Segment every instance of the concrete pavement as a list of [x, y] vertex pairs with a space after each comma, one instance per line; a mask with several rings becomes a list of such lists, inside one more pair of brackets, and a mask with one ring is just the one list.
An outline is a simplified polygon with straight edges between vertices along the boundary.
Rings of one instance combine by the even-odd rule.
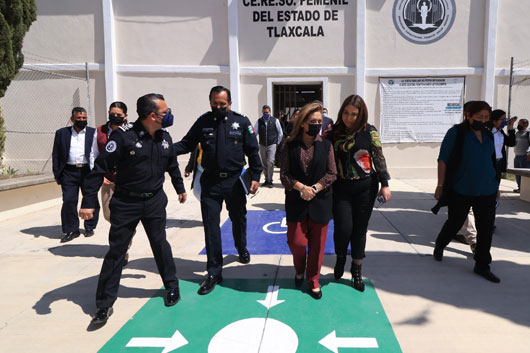
[[[426, 179], [400, 179], [391, 181], [392, 200], [374, 212], [371, 219], [363, 275], [372, 281], [403, 352], [409, 353], [474, 352], [530, 352], [530, 204], [519, 200], [511, 191], [516, 184], [504, 179], [500, 187], [503, 193], [498, 212], [492, 250], [492, 271], [502, 279], [500, 284], [490, 283], [473, 273], [473, 259], [468, 245], [452, 242], [446, 249], [443, 262], [439, 263], [432, 259], [433, 242], [445, 219], [445, 208], [437, 217], [429, 211], [435, 202], [431, 196], [437, 181]], [[160, 294], [161, 281], [143, 228], [139, 227], [130, 252], [130, 263], [124, 268], [118, 300], [114, 307], [114, 314], [105, 326], [95, 331], [88, 330], [91, 315], [95, 310], [94, 298], [97, 278], [107, 246], [108, 224], [102, 220], [93, 238], [80, 237], [69, 243], [60, 244], [60, 198], [44, 207], [31, 206], [0, 213], [0, 280], [0, 346], [4, 352], [44, 351], [49, 352], [96, 352], [151, 298]], [[205, 255], [198, 255], [204, 245], [199, 203], [189, 192], [187, 204], [181, 206], [168, 181], [164, 186], [169, 198], [167, 231], [177, 266], [179, 277], [198, 282], [205, 273]], [[251, 265], [240, 265], [234, 255], [226, 255], [224, 278], [293, 278], [292, 258], [288, 255], [253, 255]], [[261, 188], [257, 196], [249, 200], [249, 210], [266, 210], [283, 209], [283, 190], [275, 174], [275, 189]], [[332, 279], [335, 256], [326, 254], [322, 274], [324, 279]], [[197, 295], [186, 293], [179, 305], [186, 305], [185, 295]], [[354, 351], [341, 348], [340, 353]], [[222, 221], [228, 217], [224, 209]]]

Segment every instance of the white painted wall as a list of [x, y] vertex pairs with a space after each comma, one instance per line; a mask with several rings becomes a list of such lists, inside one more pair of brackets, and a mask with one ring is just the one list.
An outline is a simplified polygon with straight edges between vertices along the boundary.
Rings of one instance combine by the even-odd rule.
[[[343, 99], [352, 93], [363, 92], [369, 110], [371, 123], [379, 127], [378, 77], [431, 76], [466, 76], [465, 100], [487, 97], [495, 107], [507, 109], [507, 77], [510, 57], [514, 56], [521, 61], [530, 59], [529, 5], [517, 0], [456, 0], [457, 14], [452, 29], [440, 41], [426, 45], [413, 44], [405, 40], [394, 27], [392, 12], [393, 0], [350, 0], [347, 6], [321, 6], [320, 10], [338, 9], [339, 21], [287, 24], [323, 26], [325, 38], [269, 38], [266, 27], [279, 23], [253, 22], [253, 10], [271, 10], [273, 19], [280, 8], [269, 9], [244, 6], [243, 0], [161, 0], [155, 3], [138, 0], [61, 0], [53, 1], [37, 0], [38, 18], [26, 36], [24, 49], [43, 57], [58, 58], [57, 63], [90, 64], [95, 101], [96, 121], [101, 124], [106, 118], [108, 90], [116, 90], [110, 95], [129, 104], [131, 119], [135, 118], [135, 103], [138, 96], [150, 92], [159, 92], [165, 95], [177, 118], [177, 124], [170, 130], [176, 140], [183, 136], [197, 116], [208, 109], [207, 94], [213, 85], [222, 84], [234, 89], [234, 107], [254, 121], [259, 117], [261, 106], [272, 99], [267, 92], [268, 79], [323, 77], [327, 79], [328, 89], [327, 105], [334, 120]], [[438, 144], [388, 144], [384, 149], [392, 173], [395, 177], [427, 175], [434, 176]], [[115, 44], [106, 43], [103, 22], [103, 5], [110, 2], [114, 12]], [[512, 110], [519, 115], [530, 114], [530, 107], [520, 105], [526, 91], [518, 90], [519, 97]], [[317, 8], [297, 5], [292, 10], [313, 10]], [[496, 24], [489, 9], [497, 7]], [[115, 58], [115, 65], [108, 65], [112, 54]], [[239, 5], [230, 9], [229, 4]]]

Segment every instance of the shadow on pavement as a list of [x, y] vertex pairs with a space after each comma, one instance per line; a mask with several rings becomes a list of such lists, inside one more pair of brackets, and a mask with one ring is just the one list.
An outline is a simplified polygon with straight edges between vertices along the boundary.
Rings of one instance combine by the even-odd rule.
[[52, 239], [56, 239], [60, 240], [64, 235], [62, 231], [62, 229], [60, 225], [55, 225], [51, 226], [45, 226], [33, 227], [25, 229], [20, 230], [20, 232], [27, 234], [33, 235], [36, 238], [40, 237], [44, 237]]
[[177, 219], [168, 218], [166, 222], [166, 229], [171, 228], [189, 228], [202, 227], [202, 221], [195, 220]]

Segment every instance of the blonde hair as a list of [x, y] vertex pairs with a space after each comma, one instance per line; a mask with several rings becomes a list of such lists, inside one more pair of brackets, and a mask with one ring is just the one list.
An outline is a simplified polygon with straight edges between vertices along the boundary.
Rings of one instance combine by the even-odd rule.
[[293, 129], [291, 133], [286, 140], [288, 142], [301, 138], [302, 133], [303, 135], [303, 130], [301, 126], [313, 113], [318, 112], [322, 113], [322, 105], [319, 103], [309, 103], [302, 107], [301, 111], [295, 119], [291, 120], [293, 123]]

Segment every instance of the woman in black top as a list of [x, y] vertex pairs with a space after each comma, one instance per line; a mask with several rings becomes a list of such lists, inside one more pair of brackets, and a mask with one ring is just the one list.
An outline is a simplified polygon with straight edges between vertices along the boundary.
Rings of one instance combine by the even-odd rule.
[[[359, 95], [350, 95], [343, 103], [338, 114], [337, 122], [327, 134], [328, 139], [333, 143], [337, 168], [337, 180], [334, 184], [333, 191], [334, 241], [337, 258], [334, 273], [336, 279], [341, 278], [344, 272], [348, 245], [351, 242], [351, 255], [352, 259], [351, 270], [353, 284], [354, 288], [360, 291], [364, 291], [364, 284], [361, 273], [362, 262], [365, 255], [366, 236], [368, 224], [377, 194], [381, 196], [384, 202], [390, 200], [391, 194], [388, 184], [389, 177], [378, 132], [375, 127], [367, 123], [368, 115], [366, 104]], [[379, 191], [379, 182], [382, 188]]]

